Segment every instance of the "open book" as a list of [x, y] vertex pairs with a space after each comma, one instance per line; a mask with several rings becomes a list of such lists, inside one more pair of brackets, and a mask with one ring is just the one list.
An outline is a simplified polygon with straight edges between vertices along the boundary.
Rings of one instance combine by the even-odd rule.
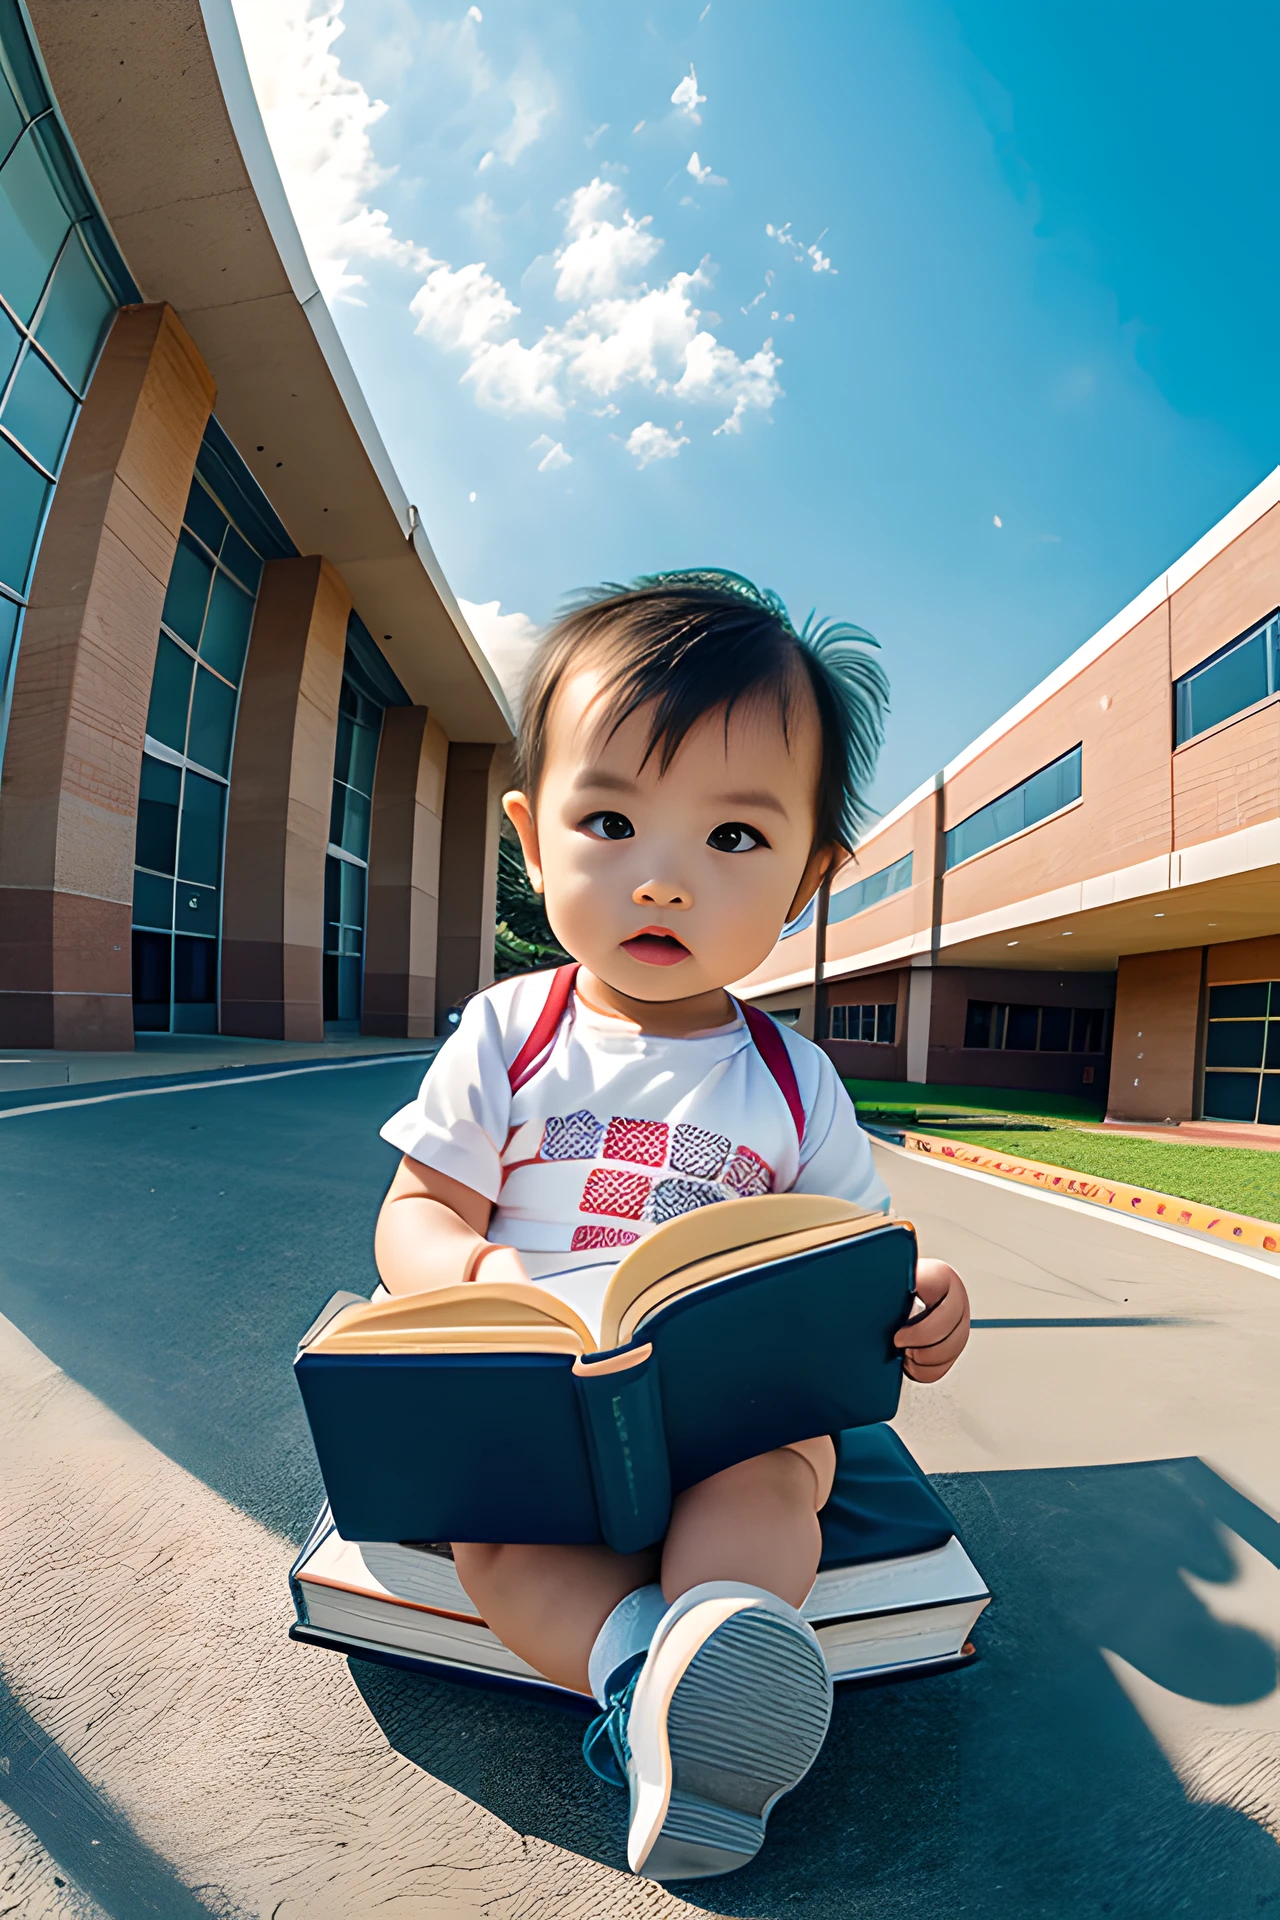
[[902, 1366], [892, 1337], [911, 1311], [916, 1248], [912, 1227], [830, 1198], [787, 1194], [718, 1203], [663, 1225], [624, 1256], [607, 1286], [598, 1341], [575, 1312], [540, 1286], [481, 1281], [368, 1303], [348, 1295], [332, 1300], [300, 1344], [296, 1372], [337, 1531], [346, 1540], [604, 1541], [622, 1553], [653, 1543], [665, 1534], [673, 1494], [734, 1463], [791, 1441], [886, 1420], [896, 1411]]
[[[815, 1630], [834, 1681], [927, 1671], [951, 1665], [970, 1654], [969, 1636], [990, 1595], [954, 1531], [951, 1515], [895, 1433], [876, 1424], [840, 1435], [834, 1492], [821, 1517], [823, 1548], [820, 1570], [802, 1611]], [[325, 1507], [299, 1555], [291, 1581], [297, 1617], [291, 1637], [358, 1657], [455, 1679], [529, 1690], [549, 1690], [550, 1683], [498, 1640], [463, 1588], [447, 1548], [344, 1540]]]

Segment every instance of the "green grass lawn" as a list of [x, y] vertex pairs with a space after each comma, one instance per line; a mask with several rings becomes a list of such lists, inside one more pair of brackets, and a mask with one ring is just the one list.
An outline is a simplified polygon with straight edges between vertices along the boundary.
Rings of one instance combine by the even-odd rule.
[[923, 1109], [944, 1109], [1090, 1121], [1099, 1120], [1104, 1116], [1104, 1102], [1075, 1096], [965, 1086], [927, 1085], [898, 1081], [883, 1082], [849, 1078], [844, 1082], [857, 1106], [905, 1115]]
[[[967, 1130], [950, 1124], [944, 1134], [996, 1152], [1014, 1154], [1088, 1175], [1150, 1189], [1272, 1222], [1280, 1221], [1280, 1152], [1156, 1141], [1119, 1135], [1089, 1133], [1068, 1125], [1051, 1130]], [[927, 1131], [927, 1121], [920, 1121], [920, 1131]]]

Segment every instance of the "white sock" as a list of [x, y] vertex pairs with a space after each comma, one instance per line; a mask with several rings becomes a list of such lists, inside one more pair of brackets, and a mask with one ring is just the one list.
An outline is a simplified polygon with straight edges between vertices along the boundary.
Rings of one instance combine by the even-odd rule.
[[598, 1632], [589, 1657], [588, 1675], [593, 1695], [603, 1708], [607, 1703], [607, 1687], [612, 1676], [630, 1657], [648, 1650], [656, 1626], [667, 1610], [667, 1604], [659, 1584], [653, 1583], [634, 1590], [615, 1606]]

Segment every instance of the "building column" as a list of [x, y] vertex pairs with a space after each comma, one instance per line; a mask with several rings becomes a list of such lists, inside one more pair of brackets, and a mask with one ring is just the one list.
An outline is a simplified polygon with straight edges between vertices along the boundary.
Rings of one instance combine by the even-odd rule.
[[1119, 957], [1107, 1117], [1128, 1120], [1186, 1120], [1194, 1117], [1202, 973], [1201, 947]]
[[221, 976], [221, 1032], [250, 1037], [308, 1041], [323, 1039], [323, 958], [324, 880], [344, 651], [351, 596], [330, 563], [313, 556], [270, 561], [264, 569], [241, 689], [229, 793], [224, 864]]
[[928, 1062], [932, 1015], [933, 967], [913, 965], [908, 971], [906, 1020], [905, 1077], [908, 1083], [928, 1084]]
[[423, 706], [385, 709], [373, 790], [361, 1031], [368, 1035], [416, 1038], [429, 1037], [435, 1033], [436, 990], [442, 824], [449, 745], [443, 730]]
[[501, 795], [509, 780], [509, 754], [491, 744], [453, 743], [449, 744], [442, 827], [436, 997], [437, 1031], [442, 1031], [446, 1012], [470, 994], [491, 983], [494, 977], [498, 832], [501, 815]]
[[132, 1050], [131, 905], [138, 788], [146, 718], [162, 608], [197, 454], [215, 396], [213, 379], [171, 308], [160, 304], [122, 309], [113, 326], [74, 430], [43, 537], [20, 643], [0, 790], [0, 1044], [43, 1048]]

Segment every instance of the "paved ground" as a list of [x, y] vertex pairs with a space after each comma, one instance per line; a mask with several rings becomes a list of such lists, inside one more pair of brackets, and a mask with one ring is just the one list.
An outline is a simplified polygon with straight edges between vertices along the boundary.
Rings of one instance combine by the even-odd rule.
[[259, 1068], [272, 1063], [295, 1065], [300, 1061], [362, 1057], [391, 1053], [429, 1055], [436, 1049], [437, 1041], [378, 1038], [354, 1034], [331, 1034], [319, 1042], [305, 1043], [229, 1037], [220, 1035], [139, 1034], [132, 1052], [19, 1049], [0, 1049], [0, 1098], [26, 1090], [84, 1086], [92, 1082], [126, 1082], [144, 1078], [189, 1076], [219, 1070]]
[[0, 1915], [479, 1916], [517, 1920], [712, 1913], [826, 1920], [975, 1915], [991, 1920], [1234, 1919], [1280, 1908], [1280, 1723], [1276, 1637], [1280, 1608], [1280, 1467], [1272, 1408], [1280, 1353], [1280, 1267], [878, 1149], [902, 1211], [969, 1277], [981, 1326], [952, 1380], [906, 1394], [901, 1429], [948, 1496], [995, 1596], [970, 1670], [913, 1684], [846, 1691], [815, 1774], [775, 1815], [766, 1852], [746, 1873], [674, 1896], [623, 1875], [621, 1799], [581, 1769], [575, 1716], [375, 1668], [288, 1643], [284, 1571], [320, 1494], [288, 1365], [297, 1333], [335, 1286], [371, 1284], [371, 1222], [393, 1162], [375, 1126], [415, 1085], [419, 1064], [386, 1059], [125, 1098], [0, 1114]]

